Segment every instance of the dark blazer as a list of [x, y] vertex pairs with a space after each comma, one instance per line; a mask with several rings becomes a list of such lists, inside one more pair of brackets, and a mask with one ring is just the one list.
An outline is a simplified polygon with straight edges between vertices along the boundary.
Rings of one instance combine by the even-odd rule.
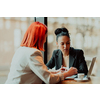
[[[78, 69], [78, 73], [83, 73], [87, 74], [88, 70], [84, 56], [84, 54], [82, 50], [80, 49], [75, 49], [71, 47], [70, 46], [69, 57], [69, 68], [72, 67], [74, 67]], [[50, 60], [46, 65], [48, 68], [53, 68], [54, 66], [56, 70], [60, 68], [61, 68], [63, 57], [63, 55], [60, 49], [56, 49], [58, 50], [54, 50], [52, 56]]]

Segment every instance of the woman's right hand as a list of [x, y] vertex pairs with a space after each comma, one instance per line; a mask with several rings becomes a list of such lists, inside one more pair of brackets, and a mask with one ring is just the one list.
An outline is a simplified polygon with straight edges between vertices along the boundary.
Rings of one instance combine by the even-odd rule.
[[78, 73], [78, 71], [75, 67], [71, 67], [67, 72], [65, 70], [64, 75], [64, 77], [66, 77], [74, 75]]

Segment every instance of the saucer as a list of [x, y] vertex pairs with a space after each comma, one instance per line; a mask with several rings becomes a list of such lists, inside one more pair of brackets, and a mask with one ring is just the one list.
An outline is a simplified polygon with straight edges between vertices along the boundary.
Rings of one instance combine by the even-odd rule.
[[82, 82], [84, 81], [88, 81], [88, 78], [82, 78], [84, 79], [76, 78], [74, 80]]

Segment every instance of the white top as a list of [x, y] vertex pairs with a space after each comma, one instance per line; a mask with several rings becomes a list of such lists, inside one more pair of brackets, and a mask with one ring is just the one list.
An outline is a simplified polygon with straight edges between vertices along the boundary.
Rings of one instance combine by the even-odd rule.
[[67, 57], [67, 62], [66, 60], [67, 64], [67, 69], [69, 69], [69, 54]]
[[68, 71], [69, 69], [69, 55], [65, 57], [64, 62], [66, 65], [66, 67], [64, 66]]
[[44, 64], [42, 55], [41, 51], [38, 50], [38, 49], [26, 47], [20, 47], [16, 52], [13, 57], [10, 70], [7, 81], [6, 80], [6, 84], [34, 84], [32, 83], [37, 84], [41, 84], [43, 82], [48, 84], [51, 83], [53, 83], [51, 84], [59, 82], [60, 80], [64, 80], [64, 77], [62, 73], [54, 74], [53, 74], [49, 71], [48, 70], [46, 65]]

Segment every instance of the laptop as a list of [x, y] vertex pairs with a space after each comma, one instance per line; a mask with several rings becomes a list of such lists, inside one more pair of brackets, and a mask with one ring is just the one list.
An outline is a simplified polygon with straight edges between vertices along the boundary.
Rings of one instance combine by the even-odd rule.
[[91, 74], [94, 66], [95, 60], [96, 62], [96, 58], [95, 56], [92, 60], [89, 70], [87, 76], [86, 74], [84, 78], [86, 78], [90, 79]]
[[[87, 75], [84, 76], [84, 80], [87, 79], [85, 80], [90, 79], [90, 76], [92, 72], [94, 66], [95, 60], [96, 62], [96, 57], [93, 57], [92, 61], [90, 65], [90, 67], [88, 71]], [[73, 79], [77, 78], [77, 75], [73, 75], [69, 77], [64, 78], [67, 79]]]

